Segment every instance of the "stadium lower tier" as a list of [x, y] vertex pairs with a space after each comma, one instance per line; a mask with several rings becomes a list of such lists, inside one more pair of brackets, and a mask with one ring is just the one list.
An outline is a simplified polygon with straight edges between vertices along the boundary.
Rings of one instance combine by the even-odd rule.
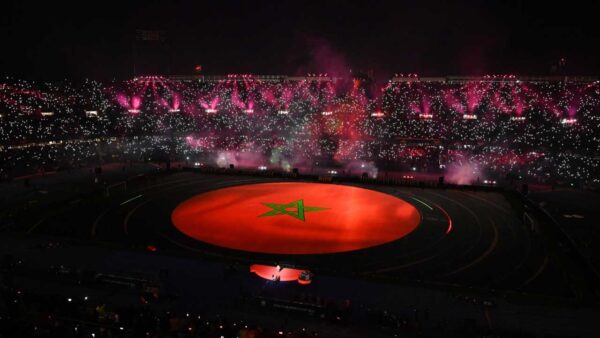
[[136, 162], [175, 163], [199, 167], [227, 168], [231, 165], [248, 170], [268, 170], [288, 172], [297, 167], [302, 174], [353, 176], [385, 177], [389, 172], [406, 172], [410, 179], [422, 180], [424, 175], [433, 175], [435, 181], [441, 175], [445, 176], [446, 182], [456, 184], [488, 184], [490, 180], [499, 184], [521, 182], [597, 189], [600, 184], [600, 159], [595, 152], [583, 151], [569, 148], [559, 149], [504, 144], [499, 146], [496, 142], [478, 142], [429, 139], [417, 141], [395, 139], [362, 141], [335, 138], [315, 148], [315, 142], [321, 144], [321, 138], [295, 137], [290, 144], [286, 144], [286, 137], [272, 137], [252, 140], [246, 136], [205, 137], [197, 138], [181, 134], [177, 136], [143, 136], [88, 138], [0, 145], [0, 182], [36, 173], [71, 169], [108, 163]]

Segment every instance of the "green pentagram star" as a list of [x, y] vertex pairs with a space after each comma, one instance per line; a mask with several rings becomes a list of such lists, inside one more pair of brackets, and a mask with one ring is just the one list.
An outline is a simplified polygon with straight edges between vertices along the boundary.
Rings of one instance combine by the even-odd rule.
[[[262, 203], [273, 210], [260, 215], [258, 217], [270, 216], [287, 215], [291, 216], [300, 220], [305, 221], [304, 213], [309, 212], [324, 210], [330, 209], [328, 208], [305, 206], [302, 199], [301, 199], [287, 204]], [[296, 211], [289, 211], [290, 208], [294, 208]]]

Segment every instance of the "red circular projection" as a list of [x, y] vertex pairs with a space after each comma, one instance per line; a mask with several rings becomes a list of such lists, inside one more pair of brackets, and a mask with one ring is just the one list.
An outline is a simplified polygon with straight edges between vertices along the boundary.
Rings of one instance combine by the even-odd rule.
[[280, 254], [319, 254], [351, 251], [376, 246], [399, 239], [413, 231], [420, 222], [420, 214], [412, 205], [396, 197], [379, 192], [350, 186], [310, 183], [264, 183], [225, 188], [201, 194], [183, 202], [174, 210], [171, 217], [174, 224], [181, 232], [195, 239], [215, 245], [232, 249], [261, 253]]

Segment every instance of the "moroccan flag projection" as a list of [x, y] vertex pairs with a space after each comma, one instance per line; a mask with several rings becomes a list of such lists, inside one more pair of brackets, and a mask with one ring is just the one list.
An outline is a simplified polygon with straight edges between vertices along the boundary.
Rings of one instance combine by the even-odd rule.
[[172, 221], [176, 228], [188, 236], [203, 242], [226, 248], [251, 252], [275, 254], [320, 254], [344, 252], [367, 248], [394, 241], [412, 232], [420, 222], [420, 215], [414, 206], [396, 197], [376, 191], [351, 186], [311, 183], [265, 183], [230, 187], [204, 193], [182, 202], [172, 213]]

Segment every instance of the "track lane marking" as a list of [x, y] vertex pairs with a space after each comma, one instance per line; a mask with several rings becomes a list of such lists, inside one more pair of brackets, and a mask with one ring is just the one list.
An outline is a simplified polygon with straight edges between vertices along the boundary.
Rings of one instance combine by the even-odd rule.
[[546, 268], [549, 262], [549, 259], [547, 255], [546, 255], [543, 262], [533, 275], [530, 277], [517, 288], [517, 289], [521, 289], [536, 279]]
[[499, 240], [498, 231], [496, 224], [492, 219], [488, 219], [491, 223], [493, 230], [494, 237], [492, 242], [485, 252], [474, 260], [468, 264], [461, 267], [455, 270], [445, 274], [445, 276], [449, 276], [465, 270], [479, 263], [480, 262], [493, 252], [497, 245]]
[[140, 194], [121, 203], [120, 206], [122, 206], [141, 197], [144, 195]]
[[149, 199], [137, 205], [128, 212], [123, 222], [123, 229], [125, 234], [128, 235], [129, 235], [128, 230], [128, 223], [130, 218], [133, 214], [136, 211], [141, 207], [146, 204], [152, 201], [154, 199]]
[[424, 205], [428, 208], [433, 211], [433, 208], [426, 203], [415, 197], [411, 196], [409, 197], [414, 200], [415, 200], [420, 203]]

